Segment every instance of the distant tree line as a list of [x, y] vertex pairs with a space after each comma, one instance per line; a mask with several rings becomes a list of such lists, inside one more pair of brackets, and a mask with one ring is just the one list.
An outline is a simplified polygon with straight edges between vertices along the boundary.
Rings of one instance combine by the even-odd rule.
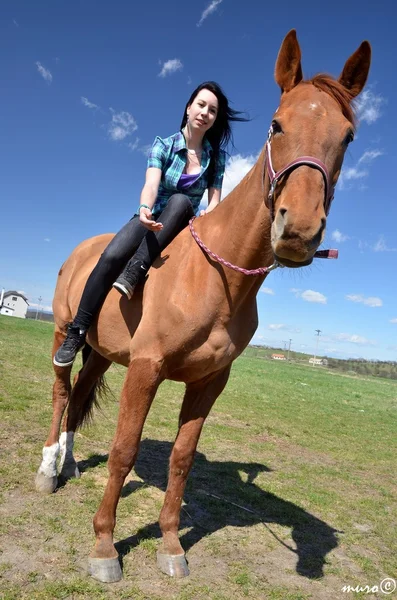
[[353, 372], [360, 375], [365, 375], [390, 379], [397, 379], [397, 362], [393, 361], [385, 361], [358, 359], [347, 359], [343, 360], [331, 358], [328, 358], [328, 368], [335, 369], [344, 372]]
[[[320, 358], [327, 358], [328, 364], [326, 368], [335, 370], [346, 373], [368, 376], [379, 377], [390, 379], [397, 379], [397, 361], [386, 361], [359, 359], [340, 359], [325, 357]], [[258, 358], [270, 359], [272, 354], [276, 352], [283, 354], [287, 357], [288, 351], [284, 348], [273, 348], [266, 346], [250, 345], [244, 351], [243, 356]], [[295, 352], [291, 350], [289, 354], [290, 360], [296, 362], [302, 362], [307, 364], [311, 356], [300, 352]]]

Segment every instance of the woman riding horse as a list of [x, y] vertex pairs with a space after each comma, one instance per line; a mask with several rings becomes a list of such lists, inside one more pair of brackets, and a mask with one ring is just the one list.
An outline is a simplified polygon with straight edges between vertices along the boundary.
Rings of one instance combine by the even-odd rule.
[[225, 167], [225, 147], [231, 138], [231, 122], [246, 120], [230, 107], [228, 100], [218, 84], [210, 81], [202, 83], [193, 92], [185, 108], [180, 131], [164, 139], [156, 137], [148, 158], [145, 184], [141, 192], [140, 203], [136, 214], [118, 233], [105, 250], [87, 281], [75, 318], [68, 328], [67, 337], [54, 356], [53, 361], [56, 366], [65, 367], [72, 365], [78, 351], [84, 346], [87, 331], [98, 313], [112, 285], [130, 300], [136, 286], [144, 279], [150, 266], [161, 252], [185, 226], [198, 208], [204, 192], [208, 189], [208, 206], [200, 215], [211, 212], [220, 202], [222, 184]]

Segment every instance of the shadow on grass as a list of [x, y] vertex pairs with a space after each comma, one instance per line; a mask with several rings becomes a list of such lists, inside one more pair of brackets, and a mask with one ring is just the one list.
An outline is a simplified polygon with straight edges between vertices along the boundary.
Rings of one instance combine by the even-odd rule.
[[[323, 568], [326, 561], [326, 555], [338, 545], [337, 530], [296, 505], [263, 490], [254, 483], [259, 473], [272, 471], [267, 467], [258, 463], [251, 463], [224, 461], [208, 461], [203, 453], [197, 452], [194, 465], [188, 480], [184, 497], [187, 506], [181, 510], [180, 529], [189, 529], [180, 539], [186, 552], [204, 537], [227, 526], [247, 527], [260, 523], [285, 547], [297, 555], [296, 573], [311, 579], [324, 577]], [[121, 496], [125, 498], [144, 485], [153, 486], [165, 491], [167, 483], [169, 457], [172, 447], [172, 443], [146, 439], [141, 442], [139, 455], [134, 470], [144, 483], [131, 481], [123, 488]], [[144, 539], [162, 537], [157, 521], [141, 529], [134, 535], [118, 542], [115, 546], [121, 557], [126, 555]], [[292, 548], [279, 539], [271, 529], [272, 524], [289, 527], [297, 549]], [[79, 467], [82, 471], [90, 469], [107, 460], [107, 455], [97, 455], [79, 463]]]

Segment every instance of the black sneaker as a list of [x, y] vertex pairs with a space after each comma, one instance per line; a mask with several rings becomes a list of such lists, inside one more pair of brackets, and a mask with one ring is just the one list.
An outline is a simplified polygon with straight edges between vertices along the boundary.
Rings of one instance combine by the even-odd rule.
[[58, 349], [53, 359], [54, 366], [65, 367], [72, 365], [77, 353], [85, 344], [86, 332], [83, 331], [78, 327], [70, 325], [67, 332], [67, 336], [64, 342]]
[[130, 284], [121, 274], [113, 284], [113, 288], [117, 289], [120, 293], [127, 297], [129, 301], [130, 300], [133, 294], [136, 284]]
[[144, 279], [146, 275], [147, 271], [139, 262], [127, 265], [127, 266], [121, 275], [117, 279], [113, 284], [113, 287], [130, 300], [133, 294], [134, 290], [138, 283]]

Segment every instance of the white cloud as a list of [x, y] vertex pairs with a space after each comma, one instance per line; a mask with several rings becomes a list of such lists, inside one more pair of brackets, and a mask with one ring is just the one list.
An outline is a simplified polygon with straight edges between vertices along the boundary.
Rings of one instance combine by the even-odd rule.
[[368, 306], [373, 307], [380, 307], [384, 304], [383, 303], [381, 299], [377, 297], [365, 297], [361, 295], [357, 294], [358, 295], [351, 294], [350, 295], [346, 295], [346, 299], [353, 302], [357, 303], [361, 303]]
[[212, 0], [212, 1], [203, 12], [201, 15], [199, 22], [197, 23], [197, 27], [200, 27], [205, 19], [214, 12], [216, 11], [217, 7], [221, 4], [222, 0]]
[[191, 76], [188, 76], [187, 83], [187, 85], [191, 85], [192, 84], [192, 80]]
[[337, 229], [331, 233], [331, 238], [338, 243], [344, 242], [345, 241], [349, 239], [349, 236], [345, 235], [347, 234], [344, 234]]
[[392, 248], [388, 247], [384, 238], [384, 236], [380, 236], [379, 240], [376, 243], [373, 247], [374, 252], [396, 252], [397, 248]]
[[16, 27], [19, 27], [19, 25], [17, 21], [15, 20], [17, 19], [13, 19], [13, 22]]
[[296, 295], [297, 298], [301, 298], [307, 302], [325, 304], [327, 303], [327, 299], [322, 293], [311, 290], [306, 290], [302, 292], [301, 289], [293, 288], [289, 290]]
[[303, 292], [301, 296], [304, 300], [308, 302], [326, 304], [327, 302], [327, 298], [322, 294], [318, 292], [311, 290], [307, 290]]
[[38, 309], [38, 315], [42, 311], [52, 312], [52, 306], [48, 305], [44, 305], [36, 303], [29, 303], [30, 308], [37, 309]]
[[149, 156], [150, 151], [152, 147], [152, 144], [147, 144], [149, 145], [146, 145], [139, 147], [139, 151], [143, 153], [145, 156]]
[[50, 238], [44, 238], [44, 240], [42, 241], [49, 242], [50, 242]]
[[355, 102], [358, 119], [361, 122], [365, 121], [369, 125], [374, 123], [380, 118], [381, 114], [381, 106], [385, 103], [385, 99], [381, 95], [377, 95], [370, 89], [366, 89], [361, 93], [359, 97]]
[[287, 329], [287, 326], [284, 324], [269, 324], [268, 327], [269, 330], [278, 330]]
[[259, 291], [266, 294], [270, 295], [274, 295], [274, 293], [273, 289], [266, 287], [261, 287]]
[[172, 59], [163, 63], [162, 69], [158, 76], [163, 78], [179, 70], [183, 70], [183, 65], [181, 61], [178, 59]]
[[390, 318], [390, 323], [397, 324], [397, 318], [392, 318], [391, 320]]
[[376, 150], [371, 150], [365, 151], [363, 155], [359, 158], [358, 164], [363, 163], [369, 163], [375, 159], [376, 158], [383, 155], [385, 153], [384, 152], [378, 149], [374, 149]]
[[81, 97], [81, 102], [82, 100], [83, 105], [91, 109], [95, 109], [99, 108], [98, 105], [95, 104], [91, 102], [85, 97]]
[[[243, 156], [239, 154], [228, 158], [226, 164], [221, 196], [222, 200], [235, 188], [250, 170], [257, 161], [258, 156], [251, 155]], [[200, 209], [205, 209], [208, 204], [208, 194], [206, 190], [200, 204]]]
[[351, 343], [361, 345], [368, 345], [372, 346], [376, 345], [376, 342], [372, 340], [368, 340], [368, 339], [362, 336], [355, 334], [340, 333], [333, 336], [335, 340], [337, 340], [341, 342]]
[[135, 131], [136, 131], [138, 127], [134, 118], [131, 114], [126, 111], [122, 111], [117, 113], [112, 109], [110, 109], [113, 114], [111, 123], [109, 124], [108, 131], [110, 138], [114, 141], [120, 141], [124, 139]]
[[130, 150], [133, 151], [137, 149], [139, 144], [140, 139], [138, 136], [133, 143], [128, 143], [127, 145]]
[[[366, 150], [358, 160], [355, 166], [342, 168], [342, 170], [338, 182], [339, 189], [347, 189], [352, 186], [347, 185], [346, 182], [352, 182], [357, 181], [361, 190], [367, 188], [362, 183], [362, 179], [368, 177], [369, 173], [368, 168], [372, 161], [385, 153], [378, 149]], [[365, 164], [367, 168], [363, 167]]]
[[245, 157], [239, 154], [229, 158], [226, 163], [225, 172], [222, 189], [222, 198], [226, 197], [240, 182], [251, 169], [257, 160], [257, 156], [249, 155]]
[[37, 69], [40, 74], [44, 79], [46, 81], [50, 83], [51, 83], [53, 78], [51, 72], [47, 69], [39, 62], [37, 61], [36, 63]]

